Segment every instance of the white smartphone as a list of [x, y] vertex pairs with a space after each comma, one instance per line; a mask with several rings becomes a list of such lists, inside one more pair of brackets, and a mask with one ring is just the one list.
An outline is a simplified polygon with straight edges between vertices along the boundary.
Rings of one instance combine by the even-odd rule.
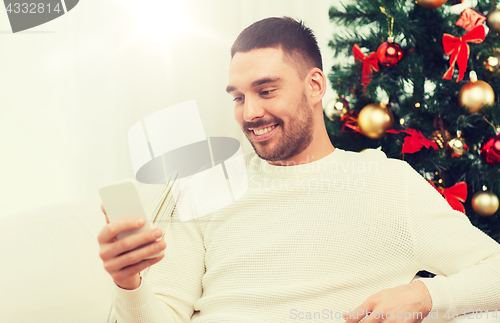
[[[138, 189], [136, 181], [132, 179], [126, 179], [103, 186], [99, 191], [103, 206], [110, 222], [135, 217], [141, 217], [145, 219], [145, 224], [139, 228], [125, 231], [117, 235], [118, 240], [133, 234], [153, 229], [154, 228], [152, 224], [149, 220], [138, 193]], [[150, 256], [144, 259], [151, 259], [159, 256], [164, 252], [162, 251], [154, 255]], [[132, 250], [136, 250], [153, 243], [151, 241]], [[161, 237], [156, 240], [157, 241], [161, 240]]]

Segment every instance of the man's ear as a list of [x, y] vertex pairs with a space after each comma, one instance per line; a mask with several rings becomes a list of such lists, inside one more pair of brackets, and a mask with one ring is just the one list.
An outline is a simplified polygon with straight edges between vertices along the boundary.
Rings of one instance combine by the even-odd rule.
[[322, 99], [326, 91], [326, 78], [324, 74], [320, 69], [315, 67], [316, 68], [311, 69], [306, 77], [306, 82], [307, 82], [306, 86], [310, 103], [314, 106], [319, 103]]

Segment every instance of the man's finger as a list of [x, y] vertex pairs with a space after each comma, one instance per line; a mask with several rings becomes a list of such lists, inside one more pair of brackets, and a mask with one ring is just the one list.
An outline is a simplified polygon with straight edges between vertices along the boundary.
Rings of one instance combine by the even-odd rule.
[[346, 319], [346, 323], [357, 323], [363, 319], [366, 316], [371, 313], [371, 309], [369, 309], [362, 304], [361, 306], [343, 315], [343, 318]]
[[100, 233], [98, 237], [99, 242], [109, 242], [115, 238], [120, 233], [129, 230], [136, 229], [142, 227], [145, 223], [143, 217], [135, 217], [127, 219], [121, 220], [112, 223], [108, 223], [104, 229]]

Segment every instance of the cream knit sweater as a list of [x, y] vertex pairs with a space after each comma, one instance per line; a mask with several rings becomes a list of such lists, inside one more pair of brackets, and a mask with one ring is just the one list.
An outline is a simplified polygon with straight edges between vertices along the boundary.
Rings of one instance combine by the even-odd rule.
[[448, 318], [474, 310], [489, 310], [489, 317], [500, 307], [500, 245], [470, 223], [465, 215], [452, 209], [441, 195], [406, 162], [389, 158], [381, 151], [371, 149], [362, 153], [355, 153], [336, 148], [330, 155], [310, 163], [292, 166], [274, 166], [259, 158], [254, 152], [245, 155], [249, 188], [244, 196], [232, 204], [212, 214], [196, 220], [181, 223], [175, 210], [165, 234], [167, 246], [164, 259], [151, 268], [137, 290], [125, 290], [116, 286], [115, 307], [118, 323], [141, 322], [193, 322], [197, 323], [246, 322], [345, 322], [340, 315], [353, 310], [371, 295], [383, 289], [410, 283], [418, 271], [425, 270], [437, 274], [435, 278], [420, 278], [428, 288], [433, 304], [432, 313], [438, 314], [440, 319], [429, 320], [438, 323], [448, 311]]

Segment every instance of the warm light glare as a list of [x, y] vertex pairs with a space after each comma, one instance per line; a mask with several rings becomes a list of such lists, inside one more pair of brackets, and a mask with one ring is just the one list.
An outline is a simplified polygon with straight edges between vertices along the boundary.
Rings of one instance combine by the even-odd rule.
[[493, 67], [498, 65], [499, 63], [499, 59], [496, 57], [489, 57], [488, 60], [488, 64]]
[[405, 121], [402, 117], [400, 120], [400, 124], [402, 125], [406, 122]]
[[415, 103], [415, 107], [418, 108], [420, 107], [420, 103], [416, 102], [418, 103]]
[[337, 102], [334, 106], [336, 110], [341, 110], [339, 111], [343, 110], [344, 106], [342, 102]]
[[136, 21], [136, 26], [135, 35], [141, 38], [148, 38], [163, 43], [173, 37], [193, 27], [187, 19], [185, 12], [185, 0], [170, 1], [160, 0], [123, 0], [121, 2], [132, 11]]

